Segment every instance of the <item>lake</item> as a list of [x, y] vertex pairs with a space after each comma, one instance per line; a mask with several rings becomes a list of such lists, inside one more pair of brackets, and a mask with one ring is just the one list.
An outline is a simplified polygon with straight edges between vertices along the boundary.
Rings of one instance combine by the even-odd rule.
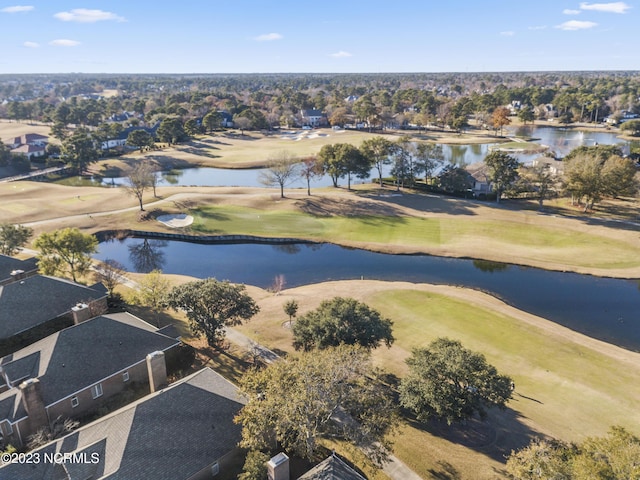
[[489, 262], [420, 255], [392, 255], [346, 248], [331, 244], [217, 244], [211, 245], [137, 238], [101, 242], [96, 258], [103, 260], [108, 258], [118, 260], [127, 270], [144, 273], [156, 268], [167, 273], [189, 275], [200, 278], [213, 277], [266, 288], [272, 285], [276, 275], [284, 275], [287, 288], [331, 280], [366, 279], [456, 285], [485, 291], [520, 309], [540, 316], [592, 337], [633, 350], [640, 351], [640, 293], [638, 281], [604, 278]]
[[[226, 169], [206, 167], [200, 167], [162, 172], [162, 181], [159, 185], [183, 186], [225, 186], [264, 187], [259, 178], [263, 169]], [[578, 146], [592, 146], [596, 144], [619, 144], [626, 145], [626, 142], [619, 140], [615, 134], [610, 132], [584, 132], [552, 127], [525, 126], [516, 128], [505, 129], [508, 135], [536, 138], [538, 143], [548, 146], [559, 155], [565, 155]], [[498, 144], [442, 145], [445, 161], [449, 163], [464, 166], [482, 161], [489, 152], [490, 148]], [[311, 180], [311, 188], [332, 186], [332, 182], [329, 176]], [[126, 182], [126, 177], [103, 178], [102, 184], [112, 186], [120, 186]], [[540, 154], [514, 154], [522, 163], [527, 163], [538, 157]], [[286, 188], [306, 188], [306, 180], [298, 179], [287, 184]], [[387, 166], [384, 175], [390, 175], [391, 166]], [[352, 179], [353, 184], [362, 183], [362, 180]], [[377, 178], [377, 170], [373, 169], [371, 175]], [[341, 179], [339, 185], [346, 185], [346, 179]]]

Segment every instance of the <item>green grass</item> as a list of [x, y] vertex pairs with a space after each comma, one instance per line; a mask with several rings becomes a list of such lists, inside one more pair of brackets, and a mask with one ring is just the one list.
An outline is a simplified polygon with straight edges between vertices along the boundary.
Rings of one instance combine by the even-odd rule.
[[[640, 419], [637, 414], [640, 395], [640, 372], [627, 364], [558, 336], [553, 336], [533, 326], [459, 300], [440, 295], [410, 290], [391, 290], [369, 296], [366, 302], [394, 320], [395, 345], [390, 349], [379, 348], [375, 353], [377, 361], [386, 369], [400, 376], [406, 372], [404, 361], [414, 347], [425, 345], [437, 337], [444, 336], [460, 340], [468, 348], [482, 352], [499, 371], [512, 377], [516, 385], [515, 395], [509, 405], [515, 415], [494, 415], [492, 420], [498, 428], [504, 428], [508, 435], [499, 436], [494, 449], [507, 452], [520, 443], [526, 443], [527, 436], [538, 429], [564, 440], [578, 440], [587, 435], [603, 435], [611, 425], [621, 424], [634, 433], [640, 433]], [[460, 445], [445, 447], [445, 440], [414, 427], [406, 426], [397, 440], [395, 450], [399, 458], [411, 465], [427, 479], [438, 457], [437, 448], [449, 448], [451, 456], [439, 460], [457, 458], [455, 464], [464, 478], [488, 478], [473, 469], [488, 470], [492, 463], [486, 459], [480, 463], [476, 452], [460, 450]]]
[[[469, 448], [454, 440], [450, 440], [432, 425], [422, 425], [406, 420], [395, 437], [395, 454], [424, 478], [494, 479], [505, 477], [500, 473], [506, 454], [527, 444], [532, 437], [549, 435], [568, 441], [578, 441], [589, 435], [604, 435], [611, 425], [621, 425], [636, 434], [640, 434], [640, 371], [630, 362], [619, 360], [576, 342], [574, 338], [553, 333], [487, 307], [445, 295], [427, 292], [410, 286], [398, 288], [390, 284], [387, 290], [370, 292], [358, 288], [358, 298], [379, 311], [394, 322], [393, 331], [396, 340], [390, 349], [383, 347], [374, 350], [374, 362], [384, 370], [401, 378], [406, 372], [405, 360], [414, 347], [425, 346], [438, 336], [460, 340], [465, 347], [483, 353], [498, 370], [514, 379], [516, 390], [506, 412], [492, 411], [489, 421], [496, 434], [496, 441], [481, 448]], [[291, 352], [291, 331], [280, 327], [285, 316], [268, 297], [263, 313], [239, 329], [259, 342], [273, 348]], [[311, 285], [293, 290], [290, 295], [300, 300], [303, 312], [326, 295], [327, 290]], [[341, 288], [335, 287], [331, 292], [339, 292]], [[289, 296], [285, 290], [282, 302]]]
[[337, 242], [351, 245], [370, 246], [377, 245], [411, 247], [418, 251], [435, 247], [460, 247], [468, 249], [478, 246], [479, 253], [489, 245], [493, 251], [512, 252], [518, 259], [561, 263], [570, 267], [588, 267], [604, 269], [636, 267], [640, 265], [640, 247], [598, 235], [545, 226], [464, 216], [448, 218], [433, 218], [366, 216], [337, 216], [318, 217], [296, 211], [273, 210], [269, 211], [237, 206], [204, 206], [191, 211], [195, 219], [191, 230], [204, 234], [240, 234], [279, 237], [290, 237]]

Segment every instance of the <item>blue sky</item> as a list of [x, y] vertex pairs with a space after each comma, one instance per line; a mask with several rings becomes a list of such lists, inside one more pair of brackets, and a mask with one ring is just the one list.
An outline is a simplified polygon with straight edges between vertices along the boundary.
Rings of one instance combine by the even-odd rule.
[[634, 40], [640, 21], [640, 6], [630, 2], [589, 2], [554, 0], [438, 0], [406, 0], [401, 2], [370, 0], [315, 1], [187, 0], [175, 2], [139, 0], [77, 1], [23, 0], [13, 3], [0, 0], [0, 73], [235, 73], [298, 72], [432, 72], [578, 70], [640, 70], [640, 52]]

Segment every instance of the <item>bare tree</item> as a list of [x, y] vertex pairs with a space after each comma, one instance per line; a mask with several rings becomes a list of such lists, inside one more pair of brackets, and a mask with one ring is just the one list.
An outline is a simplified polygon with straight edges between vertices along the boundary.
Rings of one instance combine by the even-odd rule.
[[145, 162], [140, 162], [132, 170], [127, 177], [126, 183], [125, 187], [128, 193], [138, 199], [141, 211], [144, 211], [143, 204], [143, 200], [144, 192], [147, 188], [151, 187], [154, 183], [155, 172], [149, 163]]
[[310, 183], [311, 179], [316, 177], [320, 177], [324, 174], [322, 166], [322, 162], [315, 156], [310, 156], [302, 159], [301, 169], [300, 173], [301, 177], [305, 179], [307, 183], [307, 192], [309, 196], [311, 195], [310, 190]]
[[100, 282], [107, 288], [109, 296], [113, 298], [114, 291], [117, 285], [121, 284], [124, 280], [125, 268], [121, 263], [113, 259], [106, 259], [97, 266], [95, 272], [95, 279]]
[[279, 186], [280, 188], [281, 198], [284, 198], [284, 186], [288, 184], [299, 176], [298, 161], [287, 151], [281, 151], [269, 160], [269, 167], [266, 171], [260, 172], [259, 181], [266, 186]]

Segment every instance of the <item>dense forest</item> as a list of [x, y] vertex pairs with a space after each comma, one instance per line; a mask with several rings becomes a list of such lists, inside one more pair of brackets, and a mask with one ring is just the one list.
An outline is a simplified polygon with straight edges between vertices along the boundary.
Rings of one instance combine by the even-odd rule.
[[0, 75], [0, 118], [92, 126], [96, 127], [124, 112], [136, 112], [139, 121], [152, 124], [170, 115], [179, 117], [185, 122], [192, 118], [201, 118], [211, 111], [226, 111], [229, 115], [249, 118], [248, 128], [268, 128], [295, 123], [302, 109], [320, 109], [333, 124], [352, 120], [383, 127], [391, 123], [422, 125], [436, 123], [456, 129], [464, 128], [469, 117], [486, 120], [497, 107], [516, 103], [524, 119], [543, 118], [550, 115], [560, 117], [568, 123], [572, 121], [597, 122], [608, 116], [622, 116], [624, 112], [640, 112], [640, 72], [615, 72], [446, 73], [350, 74], [228, 74], [204, 75], [100, 75], [79, 74]]

